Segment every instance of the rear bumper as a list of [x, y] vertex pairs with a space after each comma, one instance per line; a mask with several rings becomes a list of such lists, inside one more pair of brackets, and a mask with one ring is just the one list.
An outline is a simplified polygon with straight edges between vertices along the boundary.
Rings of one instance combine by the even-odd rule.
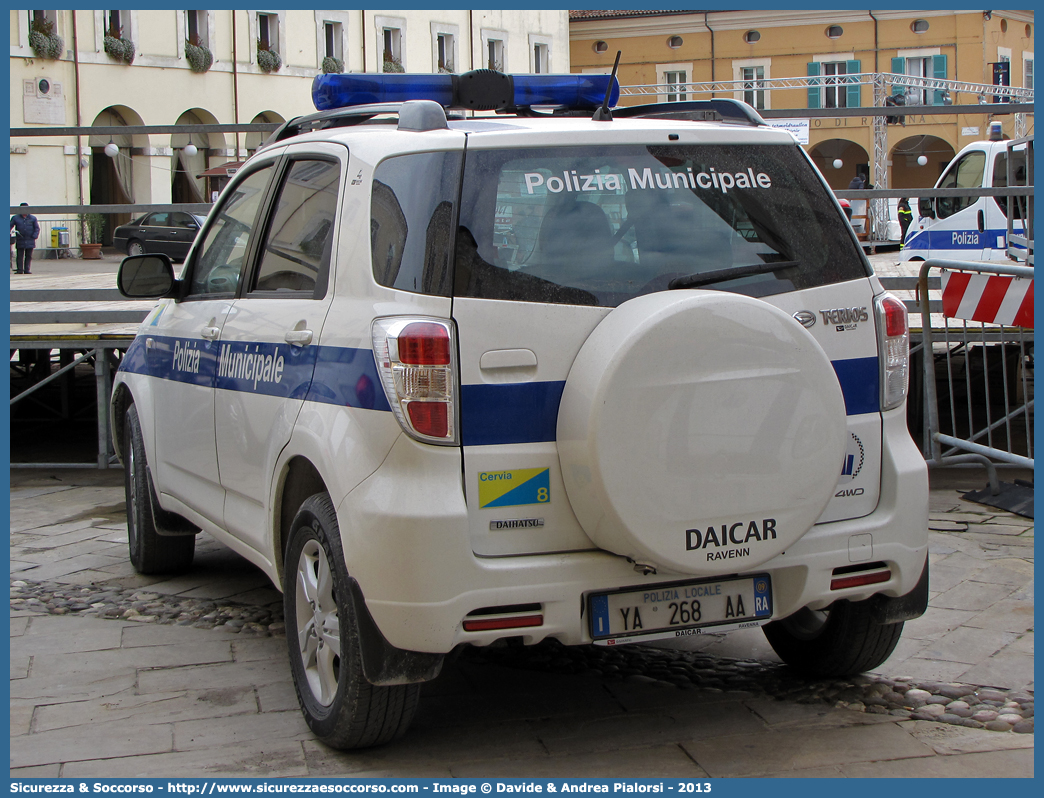
[[[587, 593], [627, 586], [643, 587], [688, 578], [678, 573], [639, 574], [627, 559], [599, 550], [527, 556], [477, 557], [471, 549], [458, 450], [423, 446], [401, 436], [380, 469], [347, 495], [337, 509], [348, 570], [357, 581], [377, 627], [392, 646], [413, 651], [446, 653], [461, 642], [484, 645], [506, 636], [521, 636], [527, 645], [552, 636], [567, 644], [591, 643], [584, 606]], [[785, 617], [805, 606], [821, 609], [837, 599], [862, 600], [877, 594], [890, 599], [908, 595], [919, 585], [927, 555], [928, 478], [926, 464], [905, 430], [905, 407], [884, 414], [881, 498], [876, 510], [863, 518], [817, 525], [787, 551], [752, 570], [772, 576], [774, 618]], [[520, 629], [466, 632], [462, 623], [465, 616], [477, 609], [539, 604], [543, 624]], [[862, 587], [830, 590], [835, 568], [883, 562], [890, 572], [887, 581]], [[408, 485], [423, 486], [412, 492], [402, 487]]]

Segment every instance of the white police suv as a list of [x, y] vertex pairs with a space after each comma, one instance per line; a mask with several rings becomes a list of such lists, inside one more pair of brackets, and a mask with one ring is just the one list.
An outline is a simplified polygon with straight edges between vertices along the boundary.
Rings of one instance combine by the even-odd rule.
[[514, 76], [482, 70], [462, 75], [322, 75], [312, 91], [320, 113], [287, 122], [236, 174], [209, 215], [178, 278], [162, 254], [126, 258], [118, 279], [124, 296], [161, 298], [123, 359], [112, 396], [113, 437], [126, 468], [130, 560], [144, 574], [187, 569], [201, 528], [262, 568], [284, 593], [291, 666], [304, 715], [320, 740], [343, 749], [383, 743], [403, 734], [415, 712], [421, 682], [432, 679], [454, 647], [502, 642], [617, 645], [761, 626], [775, 650], [791, 666], [817, 675], [852, 674], [881, 665], [895, 647], [904, 621], [923, 613], [927, 599], [927, 471], [905, 425], [909, 333], [903, 304], [883, 291], [826, 183], [790, 134], [770, 129], [750, 107], [728, 100], [608, 109], [620, 89], [611, 75]]

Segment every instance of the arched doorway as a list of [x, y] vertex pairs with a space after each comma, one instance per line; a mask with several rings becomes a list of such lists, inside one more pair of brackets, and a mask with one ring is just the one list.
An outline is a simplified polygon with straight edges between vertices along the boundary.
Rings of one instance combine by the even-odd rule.
[[[91, 150], [89, 168], [89, 203], [94, 205], [117, 204], [129, 204], [135, 202], [138, 188], [147, 193], [151, 178], [150, 169], [137, 170], [134, 158], [135, 150], [148, 145], [144, 135], [108, 134], [90, 134], [88, 143]], [[140, 116], [132, 110], [123, 106], [112, 106], [99, 113], [92, 123], [92, 127], [122, 127], [144, 124]], [[129, 221], [133, 216], [130, 212], [106, 214], [106, 224], [103, 232], [102, 243], [109, 246], [112, 242], [112, 232], [116, 227]], [[106, 155], [105, 148], [111, 143], [118, 148], [113, 156]]]
[[[898, 189], [907, 189], [926, 188], [934, 186], [942, 172], [954, 157], [955, 152], [952, 146], [944, 140], [933, 136], [915, 135], [901, 140], [894, 146], [889, 155], [891, 163], [891, 186]], [[925, 163], [919, 163], [923, 157]]]
[[[810, 156], [834, 190], [846, 190], [857, 172], [870, 176], [870, 159], [866, 150], [857, 143], [843, 139], [829, 139], [815, 145], [808, 150]], [[834, 165], [839, 159], [841, 163], [840, 169]]]
[[[269, 137], [270, 133], [247, 132], [245, 136], [245, 147], [250, 155], [253, 155], [264, 141]], [[251, 124], [281, 124], [287, 120], [278, 113], [271, 111], [265, 111], [258, 114], [251, 120]]]
[[[206, 180], [203, 176], [211, 164], [211, 151], [215, 149], [223, 152], [228, 148], [223, 134], [187, 133], [176, 133], [171, 136], [170, 145], [173, 151], [171, 167], [171, 197], [173, 203], [205, 203], [211, 201], [207, 193]], [[197, 108], [184, 111], [176, 121], [176, 125], [194, 125], [217, 124], [216, 116], [207, 111]], [[195, 148], [195, 152], [185, 149], [190, 145]]]

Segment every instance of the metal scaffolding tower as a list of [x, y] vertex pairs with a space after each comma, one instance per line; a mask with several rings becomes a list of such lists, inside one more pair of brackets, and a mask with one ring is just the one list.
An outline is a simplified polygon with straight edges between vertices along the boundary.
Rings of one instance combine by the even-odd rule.
[[[884, 109], [888, 95], [905, 94], [911, 89], [920, 90], [925, 97], [929, 91], [935, 92], [945, 106], [956, 105], [960, 94], [974, 94], [973, 106], [981, 106], [982, 113], [998, 113], [998, 102], [1019, 103], [1033, 103], [1033, 89], [876, 72], [828, 76], [812, 76], [783, 78], [621, 86], [621, 97], [657, 96], [668, 95], [683, 98], [693, 95], [717, 93], [739, 95], [747, 91], [767, 92], [777, 89], [789, 89], [861, 86], [871, 86], [873, 94], [873, 107]], [[886, 113], [878, 113], [873, 116], [872, 131], [873, 145], [872, 180], [875, 188], [889, 189]], [[887, 222], [887, 199], [873, 199], [869, 202], [871, 239], [877, 241]], [[1014, 138], [1026, 137], [1027, 132], [1027, 114], [1015, 113]], [[893, 115], [914, 113], [925, 105], [894, 106]], [[801, 116], [801, 109], [795, 109], [794, 116]]]

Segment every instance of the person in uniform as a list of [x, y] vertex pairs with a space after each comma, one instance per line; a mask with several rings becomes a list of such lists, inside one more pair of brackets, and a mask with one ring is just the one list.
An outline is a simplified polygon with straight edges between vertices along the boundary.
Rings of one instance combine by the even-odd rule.
[[909, 202], [907, 198], [902, 198], [898, 200], [897, 209], [897, 214], [901, 232], [900, 239], [900, 249], [904, 247], [906, 234], [909, 227], [912, 222], [913, 214]]

